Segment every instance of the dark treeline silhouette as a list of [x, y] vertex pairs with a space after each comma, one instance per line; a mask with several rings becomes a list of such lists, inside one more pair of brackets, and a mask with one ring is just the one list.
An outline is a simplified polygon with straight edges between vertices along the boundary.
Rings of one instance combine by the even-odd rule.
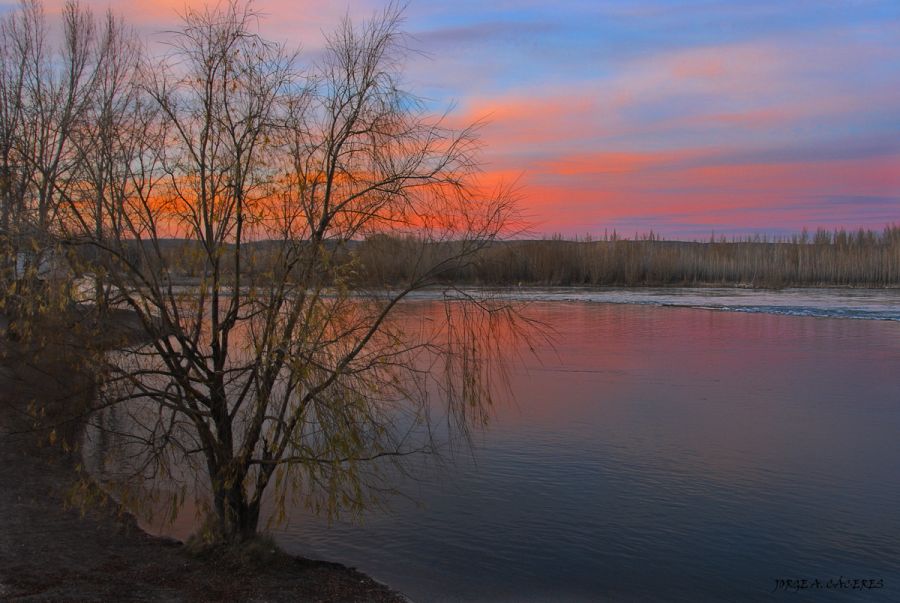
[[[599, 240], [565, 240], [557, 235], [551, 239], [498, 242], [483, 250], [466, 265], [449, 268], [442, 275], [446, 282], [480, 285], [615, 285], [619, 286], [726, 285], [774, 288], [790, 286], [834, 286], [889, 287], [900, 286], [900, 226], [890, 225], [880, 232], [869, 230], [819, 230], [811, 235], [806, 231], [789, 238], [772, 240], [759, 236], [728, 240], [722, 237], [704, 242], [663, 241], [652, 233], [629, 241], [615, 235]], [[355, 251], [360, 266], [359, 275], [368, 284], [397, 286], [415, 277], [419, 265], [434, 265], [435, 258], [422, 258], [423, 254], [439, 257], [451, 252], [447, 243], [423, 247], [419, 241], [375, 236], [365, 241]]]
[[[741, 239], [712, 238], [707, 242], [665, 241], [652, 233], [631, 240], [613, 236], [598, 240], [567, 240], [559, 236], [541, 240], [497, 241], [471, 257], [469, 263], [449, 262], [436, 281], [461, 285], [628, 286], [668, 286], [715, 285], [773, 288], [800, 286], [900, 287], [900, 226], [892, 225], [879, 232], [870, 230], [805, 232], [788, 238], [770, 240], [760, 235]], [[425, 243], [419, 239], [375, 235], [363, 241], [346, 241], [334, 259], [344, 266], [352, 267], [357, 285], [372, 287], [400, 287], [421, 277], [421, 272], [457, 255], [456, 242]], [[190, 282], [203, 272], [202, 248], [194, 241], [171, 239], [160, 241], [163, 261], [168, 265], [168, 277]], [[278, 241], [261, 241], [245, 244], [242, 252], [244, 273], [254, 281], [264, 280], [272, 265], [271, 253]]]

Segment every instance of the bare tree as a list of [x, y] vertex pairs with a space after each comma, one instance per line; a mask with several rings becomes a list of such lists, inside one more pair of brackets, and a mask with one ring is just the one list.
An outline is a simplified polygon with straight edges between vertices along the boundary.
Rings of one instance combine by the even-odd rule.
[[24, 91], [26, 67], [32, 54], [32, 41], [26, 26], [27, 20], [21, 11], [4, 16], [0, 24], [0, 242], [2, 246], [2, 265], [0, 269], [0, 284], [4, 292], [15, 277], [15, 260], [17, 253], [17, 235], [19, 218], [23, 215], [25, 191], [28, 182], [27, 167], [23, 163], [21, 143], [24, 125], [23, 118], [25, 107]]
[[74, 183], [78, 159], [72, 139], [76, 125], [85, 112], [92, 97], [95, 26], [92, 16], [75, 2], [67, 2], [63, 9], [63, 42], [58, 53], [53, 52], [47, 39], [47, 28], [40, 2], [28, 2], [22, 8], [25, 36], [30, 39], [31, 57], [26, 61], [24, 83], [25, 104], [22, 160], [31, 170], [31, 198], [29, 218], [35, 231], [39, 233], [49, 233], [69, 187]]
[[[100, 242], [121, 236], [124, 231], [125, 209], [135, 191], [133, 176], [139, 175], [142, 167], [140, 161], [153, 135], [150, 125], [153, 111], [144, 100], [140, 92], [142, 51], [140, 43], [121, 18], [107, 11], [96, 44], [92, 94], [73, 133], [73, 142], [78, 163], [77, 176], [67, 191], [64, 223], [77, 223], [76, 232], [93, 231], [93, 240]], [[80, 258], [79, 272], [89, 272], [93, 277], [94, 300], [97, 310], [103, 313], [107, 308], [112, 289], [104, 277], [110, 268], [103, 255], [94, 251], [87, 257]]]
[[[393, 5], [361, 27], [346, 19], [328, 40], [325, 53], [316, 64], [301, 72], [298, 57], [255, 33], [257, 16], [249, 5], [233, 2], [219, 7], [186, 11], [182, 27], [171, 34], [169, 55], [145, 62], [133, 97], [112, 92], [116, 82], [130, 86], [111, 61], [100, 72], [95, 111], [102, 117], [95, 143], [81, 146], [86, 170], [70, 203], [75, 215], [67, 220], [70, 239], [90, 248], [101, 260], [112, 292], [140, 318], [148, 344], [108, 356], [101, 404], [128, 414], [129, 429], [116, 428], [136, 449], [132, 471], [142, 478], [174, 477], [187, 466], [197, 471], [210, 494], [211, 536], [220, 541], [241, 541], [256, 535], [264, 492], [272, 489], [277, 502], [299, 490], [324, 511], [364, 508], [381, 486], [371, 462], [432, 450], [430, 396], [438, 392], [457, 434], [485, 419], [491, 396], [492, 352], [517, 328], [517, 313], [486, 296], [456, 292], [433, 328], [413, 333], [397, 319], [403, 299], [465, 264], [510, 225], [514, 208], [509, 193], [478, 186], [475, 130], [454, 131], [399, 85], [402, 68], [401, 10]], [[416, 243], [418, 258], [409, 278], [394, 288], [362, 289], [355, 241], [375, 233], [397, 233]], [[181, 253], [193, 254], [197, 277], [180, 275], [173, 239]], [[97, 428], [110, 430], [109, 413], [98, 415]], [[112, 150], [101, 131], [108, 127], [118, 142]]]
[[63, 6], [61, 35], [56, 43], [44, 15], [42, 4], [37, 0], [23, 0], [18, 9], [4, 16], [0, 29], [0, 169], [0, 283], [0, 303], [17, 325], [9, 331], [20, 335], [23, 328], [27, 331], [32, 317], [57, 310], [67, 302], [67, 285], [59, 276], [61, 264], [59, 255], [60, 213], [79, 178], [80, 158], [75, 145], [75, 133], [93, 98], [97, 62], [95, 24], [91, 14], [72, 0]]

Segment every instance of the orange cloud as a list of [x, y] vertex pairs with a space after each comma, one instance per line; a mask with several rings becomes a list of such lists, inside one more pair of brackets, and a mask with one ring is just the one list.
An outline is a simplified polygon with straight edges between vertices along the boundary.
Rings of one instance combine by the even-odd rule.
[[591, 152], [567, 155], [552, 158], [536, 163], [533, 167], [540, 173], [545, 173], [559, 176], [592, 177], [633, 174], [650, 170], [671, 167], [679, 162], [703, 155], [703, 151], [689, 150], [673, 150], [656, 152], [633, 152], [625, 151]]
[[[573, 77], [571, 63], [556, 71], [498, 84], [491, 69], [462, 57], [438, 57], [447, 68], [432, 78], [433, 64], [423, 67], [413, 56], [411, 74], [428, 71], [427, 81], [459, 85], [449, 93], [462, 95], [459, 112], [449, 117], [448, 124], [460, 127], [484, 119], [484, 183], [519, 182], [525, 208], [540, 231], [584, 232], [616, 221], [685, 225], [770, 226], [803, 218], [840, 220], [846, 223], [864, 215], [839, 206], [790, 209], [797, 200], [826, 195], [898, 196], [898, 158], [890, 150], [861, 153], [865, 159], [841, 152], [840, 128], [847, 140], [865, 145], [876, 133], [870, 123], [856, 128], [854, 121], [881, 110], [892, 125], [900, 95], [887, 72], [896, 53], [886, 46], [856, 44], [834, 50], [815, 39], [798, 40], [772, 35], [753, 42], [728, 43], [629, 55], [604, 72], [591, 66]], [[264, 14], [260, 27], [265, 35], [314, 50], [321, 42], [321, 31], [329, 31], [346, 12], [346, 4], [280, 0], [259, 0], [255, 6]], [[110, 3], [146, 31], [173, 28], [186, 0], [121, 2]], [[887, 66], [861, 84], [845, 75], [861, 62]], [[378, 3], [374, 0], [355, 0], [350, 4], [354, 18], [366, 17]], [[840, 158], [815, 157], [818, 144], [830, 146]], [[897, 29], [878, 24], [874, 32], [885, 36]], [[48, 8], [60, 7], [63, 0], [50, 0]]]

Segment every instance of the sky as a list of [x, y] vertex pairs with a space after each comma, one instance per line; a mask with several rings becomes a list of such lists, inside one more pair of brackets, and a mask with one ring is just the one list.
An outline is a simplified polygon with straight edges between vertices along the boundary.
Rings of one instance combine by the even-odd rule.
[[[482, 120], [484, 178], [517, 183], [522, 207], [535, 235], [596, 236], [614, 232], [628, 237], [653, 231], [668, 238], [693, 239], [754, 234], [785, 235], [807, 228], [880, 228], [900, 221], [900, 0], [606, 1], [457, 0], [450, 2], [412, 0], [404, 12], [410, 53], [403, 82], [438, 111], [452, 106], [454, 124]], [[261, 33], [314, 55], [322, 47], [322, 32], [332, 29], [347, 11], [356, 20], [366, 19], [386, 3], [380, 0], [259, 0], [254, 4], [265, 16]], [[111, 7], [149, 35], [175, 27], [185, 0], [86, 0], [95, 11]], [[51, 12], [60, 2], [46, 2]]]

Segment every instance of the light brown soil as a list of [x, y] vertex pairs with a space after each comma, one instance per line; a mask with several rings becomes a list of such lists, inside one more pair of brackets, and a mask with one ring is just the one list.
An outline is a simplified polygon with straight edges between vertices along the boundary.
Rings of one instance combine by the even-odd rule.
[[[147, 535], [138, 528], [134, 520], [111, 504], [92, 504], [85, 513], [71, 507], [69, 493], [78, 480], [73, 455], [64, 453], [59, 444], [49, 445], [49, 429], [36, 430], [26, 411], [30, 400], [47, 408], [45, 423], [57, 423], [90, 392], [89, 380], [81, 371], [72, 369], [73, 350], [64, 343], [51, 344], [36, 355], [21, 345], [5, 340], [5, 322], [0, 316], [0, 601], [405, 601], [403, 597], [357, 571], [338, 564], [309, 560], [274, 552], [252, 562], [229, 555], [209, 553], [200, 558], [189, 554], [180, 543]], [[79, 422], [67, 422], [58, 426], [56, 440], [72, 439], [80, 427]]]

